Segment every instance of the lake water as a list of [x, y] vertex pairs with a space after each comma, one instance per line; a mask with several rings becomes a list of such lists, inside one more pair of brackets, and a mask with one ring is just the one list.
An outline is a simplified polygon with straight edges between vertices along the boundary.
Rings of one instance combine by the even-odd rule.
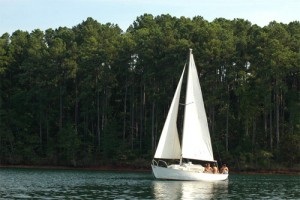
[[210, 183], [179, 181], [165, 181], [155, 180], [150, 173], [109, 172], [105, 171], [67, 170], [26, 169], [14, 169], [0, 168], [0, 199], [166, 199], [170, 200], [175, 199], [300, 199], [300, 176], [288, 175], [230, 175], [228, 181], [216, 183]]

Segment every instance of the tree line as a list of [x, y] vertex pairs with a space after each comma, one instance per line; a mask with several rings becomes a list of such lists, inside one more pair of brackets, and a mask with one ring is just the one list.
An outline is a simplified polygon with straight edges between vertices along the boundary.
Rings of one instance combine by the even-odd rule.
[[192, 47], [202, 89], [215, 157], [220, 162], [225, 162], [237, 169], [246, 169], [299, 166], [300, 162], [300, 21], [295, 21], [287, 24], [272, 22], [262, 28], [243, 19], [228, 20], [220, 17], [210, 22], [199, 16], [192, 18], [145, 14], [136, 19], [124, 33], [117, 24], [102, 24], [90, 18], [71, 28], [63, 27], [54, 30], [50, 28], [45, 31], [37, 29], [31, 32], [17, 30], [11, 34], [5, 33], [0, 38], [0, 164], [62, 165], [75, 166], [120, 165], [144, 166], [150, 165], [177, 83], [188, 55], [188, 49]]

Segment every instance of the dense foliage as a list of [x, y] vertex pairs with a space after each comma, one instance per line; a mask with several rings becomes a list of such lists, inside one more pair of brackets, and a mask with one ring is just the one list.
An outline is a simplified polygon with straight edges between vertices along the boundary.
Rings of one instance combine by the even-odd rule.
[[139, 165], [141, 161], [148, 166], [154, 153], [172, 97], [188, 54], [189, 48], [193, 49], [195, 60], [197, 65], [211, 132], [215, 158], [221, 162], [225, 161], [232, 167], [241, 169], [262, 167], [271, 169], [274, 163], [289, 166], [297, 166], [300, 162], [300, 23], [297, 21], [286, 24], [271, 22], [268, 26], [260, 27], [242, 19], [228, 20], [221, 18], [209, 22], [201, 17], [189, 18], [178, 18], [168, 15], [154, 16], [146, 14], [137, 18], [125, 33], [115, 24], [101, 24], [91, 18], [72, 28], [61, 27], [55, 30], [49, 29], [44, 32], [37, 29], [30, 33], [18, 30], [11, 35], [3, 34], [0, 39], [0, 164], [17, 164], [89, 166], [120, 163], [125, 164], [135, 160], [134, 165]]

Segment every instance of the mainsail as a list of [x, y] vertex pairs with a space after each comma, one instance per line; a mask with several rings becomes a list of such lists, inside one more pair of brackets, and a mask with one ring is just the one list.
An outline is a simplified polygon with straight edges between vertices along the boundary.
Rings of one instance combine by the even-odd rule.
[[211, 140], [208, 127], [206, 114], [200, 85], [195, 64], [193, 54], [190, 52], [188, 76], [187, 88], [186, 101], [183, 132], [182, 151], [182, 157], [192, 159], [210, 161], [214, 161], [212, 148], [211, 144]]
[[178, 110], [180, 94], [182, 83], [183, 76], [185, 71], [185, 68], [184, 68], [174, 96], [168, 113], [167, 118], [164, 125], [159, 142], [154, 158], [169, 159], [180, 159], [181, 153], [181, 149], [178, 134], [177, 125], [176, 121], [177, 121]]

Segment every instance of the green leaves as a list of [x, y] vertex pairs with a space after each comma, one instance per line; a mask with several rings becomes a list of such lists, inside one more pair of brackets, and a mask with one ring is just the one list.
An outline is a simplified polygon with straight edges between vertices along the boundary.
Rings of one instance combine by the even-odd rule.
[[131, 158], [148, 157], [155, 148], [179, 77], [187, 57], [189, 47], [193, 48], [213, 140], [220, 148], [217, 159], [227, 157], [233, 166], [237, 163], [235, 158], [241, 158], [244, 166], [251, 165], [256, 160], [267, 159], [269, 165], [274, 159], [285, 158], [293, 162], [299, 162], [299, 155], [287, 156], [288, 152], [297, 150], [300, 122], [299, 118], [300, 78], [300, 22], [286, 24], [271, 22], [268, 26], [260, 27], [242, 19], [228, 20], [221, 17], [210, 22], [199, 16], [192, 18], [182, 17], [178, 18], [168, 15], [154, 16], [150, 14], [144, 14], [136, 19], [125, 33], [118, 26], [110, 23], [102, 24], [93, 19], [89, 18], [72, 28], [63, 27], [42, 31], [37, 29], [30, 33], [18, 30], [11, 35], [3, 34], [0, 39], [0, 161], [6, 163], [27, 164], [47, 161], [63, 165], [98, 164], [107, 160], [114, 161], [119, 157], [123, 157], [123, 162], [127, 162], [124, 152], [132, 152]]

